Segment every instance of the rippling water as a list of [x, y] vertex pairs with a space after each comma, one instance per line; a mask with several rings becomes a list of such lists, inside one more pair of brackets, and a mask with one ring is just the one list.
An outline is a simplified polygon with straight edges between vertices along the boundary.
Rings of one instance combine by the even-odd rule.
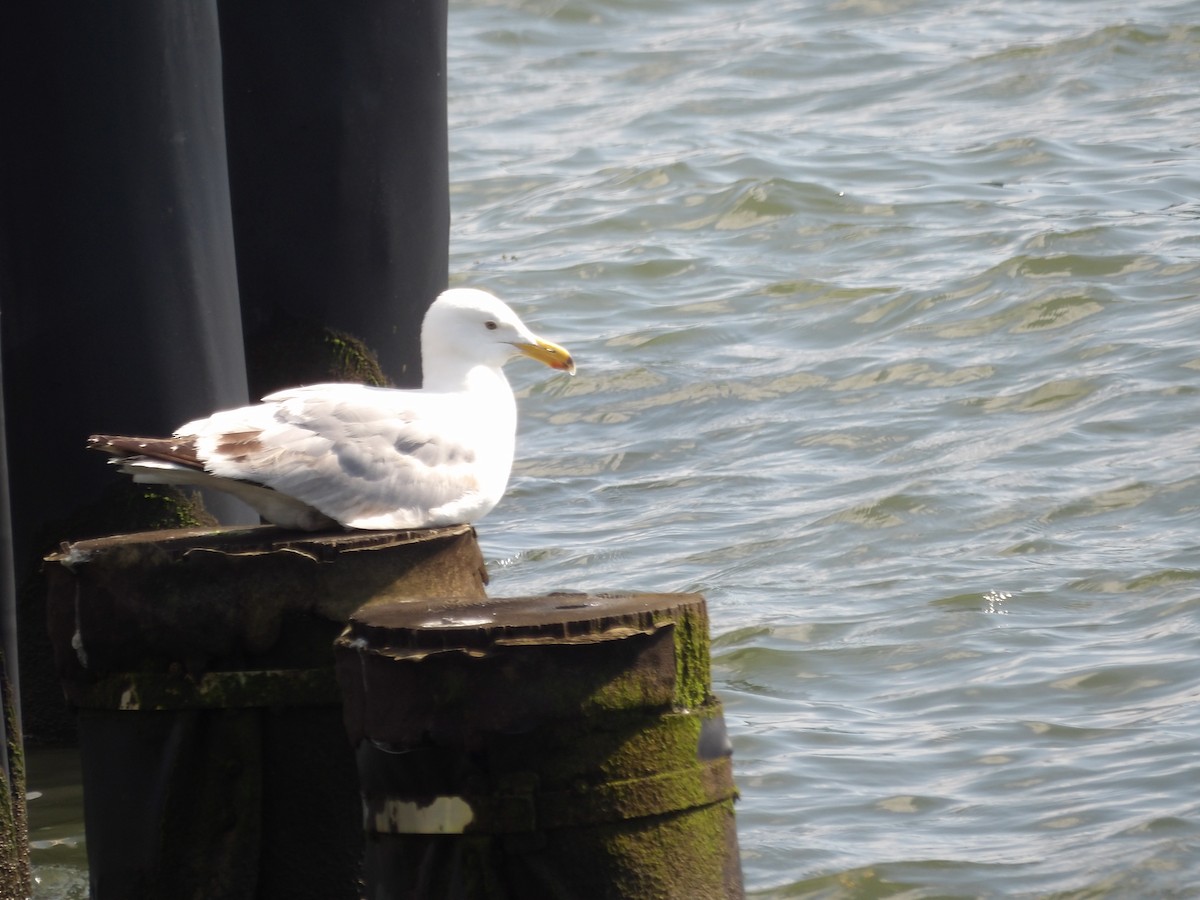
[[715, 621], [717, 685], [734, 731], [742, 854], [749, 886], [766, 897], [1193, 896], [1200, 890], [1200, 537], [1200, 344], [1200, 5], [1196, 4], [861, 2], [623, 3], [571, 2], [460, 3], [454, 10], [451, 46], [455, 275], [500, 291], [578, 354], [576, 380], [516, 371], [526, 390], [519, 471], [511, 497], [480, 529], [499, 594], [613, 586], [705, 591]]
[[853, 1], [841, 2], [626, 0], [455, 0], [449, 48], [454, 280], [493, 288], [578, 358], [575, 380], [516, 365], [509, 369], [524, 396], [518, 465], [509, 497], [479, 528], [497, 596], [560, 589], [702, 590], [714, 619], [716, 680], [734, 738], [741, 848], [748, 886], [760, 897], [1187, 897], [1200, 893], [1200, 303], [1200, 3]]

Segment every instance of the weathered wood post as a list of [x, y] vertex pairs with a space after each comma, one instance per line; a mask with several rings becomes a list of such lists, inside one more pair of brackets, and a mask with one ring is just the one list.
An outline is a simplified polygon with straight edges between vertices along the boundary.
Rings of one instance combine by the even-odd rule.
[[33, 892], [29, 853], [25, 774], [18, 673], [16, 603], [12, 533], [8, 484], [7, 446], [2, 385], [0, 385], [0, 900], [22, 900]]
[[355, 608], [418, 596], [483, 596], [484, 564], [470, 526], [418, 531], [302, 535], [265, 527], [153, 532], [77, 542], [48, 558], [49, 625], [61, 682], [79, 717], [92, 900], [357, 898], [360, 894], [361, 812], [353, 752], [345, 736], [331, 644]]
[[711, 693], [708, 622], [703, 598], [693, 594], [557, 594], [532, 598], [385, 603], [358, 610], [335, 646], [348, 732], [356, 746], [367, 836], [365, 875], [370, 900], [389, 898], [634, 898], [638, 900], [742, 897], [742, 886], [733, 808], [736, 793], [720, 703]]

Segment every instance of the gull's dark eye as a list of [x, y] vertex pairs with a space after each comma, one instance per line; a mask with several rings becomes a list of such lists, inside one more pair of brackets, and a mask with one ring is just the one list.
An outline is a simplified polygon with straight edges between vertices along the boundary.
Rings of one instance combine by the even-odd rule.
[[497, 321], [489, 320], [484, 323], [486, 328], [490, 331], [495, 331], [498, 327]]

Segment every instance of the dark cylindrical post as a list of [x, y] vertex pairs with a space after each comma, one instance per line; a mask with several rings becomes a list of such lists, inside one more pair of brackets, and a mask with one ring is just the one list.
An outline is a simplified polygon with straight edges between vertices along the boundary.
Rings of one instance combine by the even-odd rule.
[[[60, 706], [44, 629], [43, 593], [34, 579], [42, 556], [57, 540], [105, 533], [105, 526], [78, 516], [118, 475], [81, 448], [89, 432], [165, 434], [192, 417], [247, 402], [247, 393], [221, 97], [220, 45], [215, 0], [149, 0], [130, 4], [0, 3], [0, 290], [4, 321], [3, 354], [15, 553], [19, 584], [25, 727], [38, 740], [67, 740], [74, 736]], [[214, 494], [208, 508], [227, 522], [257, 522], [250, 509]], [[137, 530], [132, 516], [119, 527]]]
[[256, 394], [296, 383], [278, 379], [276, 356], [286, 349], [285, 337], [312, 325], [353, 335], [377, 355], [382, 371], [399, 386], [420, 385], [419, 330], [424, 311], [447, 282], [449, 228], [446, 77], [447, 0], [340, 0], [334, 4], [323, 0], [223, 0], [219, 4], [232, 205], [251, 388]]
[[12, 535], [7, 473], [7, 449], [4, 408], [0, 390], [0, 900], [17, 900], [30, 896], [32, 885], [29, 858], [25, 793], [25, 777], [18, 681], [16, 602]]
[[84, 809], [93, 900], [358, 898], [362, 847], [361, 814], [353, 753], [345, 737], [331, 645], [353, 609], [418, 596], [483, 596], [484, 566], [472, 528], [458, 526], [424, 531], [298, 535], [269, 527], [155, 532], [77, 542], [48, 558], [49, 622], [58, 670], [69, 701], [78, 709], [84, 776]]
[[[117, 475], [81, 447], [90, 432], [165, 435], [191, 418], [244, 403], [276, 388], [330, 380], [384, 382], [375, 353], [396, 384], [419, 383], [419, 329], [424, 310], [446, 284], [449, 212], [446, 112], [446, 0], [254, 0], [140, 0], [134, 3], [61, 4], [29, 2], [0, 3], [0, 301], [10, 430], [14, 531], [19, 578], [27, 730], [44, 739], [70, 737], [70, 722], [48, 714], [57, 691], [41, 624], [43, 590], [24, 587], [53, 541], [151, 527], [143, 514], [109, 528], [93, 504]], [[258, 520], [228, 496], [212, 493], [207, 507], [224, 523]], [[160, 490], [142, 495], [145, 507], [177, 508], [174, 496]], [[198, 521], [189, 509], [175, 524]]]
[[[163, 435], [189, 418], [248, 400], [227, 170], [218, 25], [215, 0], [185, 4], [148, 0], [144, 3], [86, 5], [71, 9], [45, 4], [5, 4], [0, 20], [0, 97], [5, 103], [6, 126], [0, 136], [0, 300], [4, 317], [4, 361], [10, 426], [16, 434], [40, 433], [40, 451], [23, 439], [10, 447], [19, 562], [23, 565], [38, 528], [68, 515], [106, 481], [103, 463], [79, 451], [90, 431]], [[45, 415], [54, 402], [62, 403], [58, 416]]]
[[558, 594], [542, 597], [469, 601], [381, 604], [357, 611], [336, 644], [337, 668], [349, 734], [357, 749], [367, 840], [365, 872], [368, 898], [573, 898], [717, 898], [742, 896], [730, 752], [719, 701], [711, 694], [708, 625], [703, 597], [689, 594]]

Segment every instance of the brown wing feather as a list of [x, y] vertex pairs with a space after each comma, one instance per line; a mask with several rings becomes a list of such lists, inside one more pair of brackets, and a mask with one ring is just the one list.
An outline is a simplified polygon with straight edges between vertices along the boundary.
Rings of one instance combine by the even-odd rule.
[[93, 435], [88, 438], [87, 446], [91, 449], [103, 451], [120, 458], [140, 456], [169, 461], [200, 470], [204, 468], [202, 462], [197, 458], [195, 445], [191, 439], [134, 437], [107, 435]]

